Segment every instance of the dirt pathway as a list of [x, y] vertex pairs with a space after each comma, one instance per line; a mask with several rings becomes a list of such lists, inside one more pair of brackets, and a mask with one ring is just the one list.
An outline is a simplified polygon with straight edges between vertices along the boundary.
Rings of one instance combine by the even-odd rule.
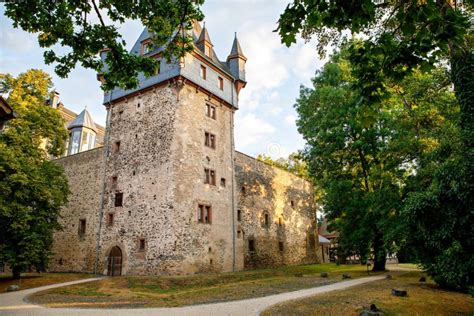
[[99, 278], [75, 281], [41, 287], [10, 293], [0, 294], [0, 315], [95, 315], [112, 315], [116, 316], [135, 315], [231, 315], [235, 316], [244, 315], [257, 315], [265, 309], [275, 304], [331, 291], [344, 289], [354, 286], [378, 280], [384, 279], [386, 275], [380, 275], [339, 282], [328, 285], [263, 297], [251, 299], [210, 304], [188, 306], [184, 307], [162, 308], [104, 309], [55, 308], [47, 308], [25, 302], [24, 298], [31, 294], [41, 291], [64, 286], [99, 280]]

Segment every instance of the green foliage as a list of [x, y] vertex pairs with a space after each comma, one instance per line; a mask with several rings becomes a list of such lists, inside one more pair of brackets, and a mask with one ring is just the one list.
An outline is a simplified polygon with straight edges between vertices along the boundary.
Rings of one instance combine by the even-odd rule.
[[0, 134], [0, 227], [0, 261], [10, 264], [16, 277], [30, 266], [34, 266], [39, 271], [44, 271], [47, 265], [54, 230], [59, 228], [58, 219], [60, 209], [66, 202], [69, 191], [67, 180], [61, 167], [49, 160], [49, 155], [59, 155], [63, 153], [67, 134], [63, 120], [58, 111], [46, 106], [46, 100], [51, 84], [50, 76], [40, 70], [30, 70], [15, 77], [0, 73], [0, 83], [2, 90], [10, 92], [8, 102], [18, 114], [18, 118], [9, 121], [4, 132]]
[[[5, 14], [13, 20], [14, 26], [32, 33], [38, 33], [38, 41], [40, 46], [44, 48], [52, 48], [56, 43], [72, 49], [63, 55], [58, 55], [54, 49], [47, 50], [44, 54], [46, 64], [56, 63], [55, 71], [61, 77], [66, 77], [73, 68], [79, 63], [84, 67], [103, 74], [105, 90], [110, 90], [117, 86], [127, 89], [135, 88], [138, 84], [137, 76], [140, 72], [150, 77], [157, 71], [158, 63], [156, 59], [133, 55], [126, 51], [126, 45], [119, 32], [119, 24], [123, 24], [129, 19], [140, 20], [145, 27], [153, 34], [153, 43], [158, 47], [164, 47], [163, 56], [169, 60], [182, 57], [193, 49], [193, 42], [189, 31], [192, 27], [193, 20], [201, 21], [204, 17], [200, 10], [203, 0], [166, 0], [132, 1], [100, 0], [84, 1], [71, 0], [57, 1], [40, 0], [42, 1], [12, 1], [5, 4]], [[98, 53], [104, 49], [111, 49], [104, 63], [99, 57]]]
[[[359, 110], [365, 113], [367, 122], [375, 123], [377, 111], [376, 107], [392, 95], [388, 81], [400, 82], [416, 69], [428, 71], [438, 63], [450, 59], [451, 79], [460, 109], [459, 120], [457, 124], [459, 137], [453, 137], [453, 128], [444, 131], [452, 137], [435, 136], [439, 139], [430, 145], [436, 149], [429, 155], [423, 156], [419, 147], [418, 181], [407, 181], [412, 190], [404, 210], [411, 229], [408, 233], [416, 240], [412, 243], [416, 248], [420, 262], [440, 284], [456, 288], [465, 288], [472, 284], [472, 229], [464, 225], [472, 222], [474, 199], [474, 110], [472, 103], [474, 96], [474, 66], [473, 29], [470, 24], [473, 12], [474, 1], [423, 0], [417, 1], [383, 1], [365, 0], [356, 2], [295, 0], [280, 17], [278, 30], [283, 42], [288, 46], [295, 42], [298, 34], [307, 40], [313, 37], [318, 37], [320, 53], [324, 54], [326, 44], [339, 44], [344, 37], [343, 30], [348, 30], [355, 34], [364, 34], [364, 40], [351, 42], [347, 58], [352, 63], [351, 75], [356, 78], [353, 88], [359, 91], [360, 97], [359, 102], [367, 105]], [[453, 257], [455, 253], [464, 257], [458, 260]], [[449, 242], [448, 236], [456, 237]]]
[[307, 162], [306, 162], [302, 153], [298, 152], [289, 155], [287, 159], [283, 158], [279, 158], [275, 160], [264, 154], [257, 155], [257, 159], [267, 164], [287, 171], [305, 179], [309, 179]]
[[334, 55], [313, 80], [314, 89], [302, 88], [296, 106], [299, 117], [297, 125], [307, 142], [306, 154], [310, 169], [310, 174], [321, 186], [324, 191], [323, 201], [324, 209], [335, 229], [341, 233], [340, 240], [342, 254], [358, 254], [363, 258], [369, 257], [372, 249], [375, 260], [375, 269], [383, 269], [386, 253], [395, 251], [406, 242], [406, 232], [400, 215], [404, 190], [412, 174], [416, 172], [419, 160], [439, 146], [441, 135], [456, 133], [455, 124], [451, 120], [456, 118], [457, 108], [453, 93], [449, 91], [449, 80], [444, 69], [436, 69], [430, 75], [416, 71], [400, 83], [384, 80], [389, 96], [376, 105], [361, 103], [361, 96], [351, 71], [352, 66], [347, 57], [348, 51], [344, 48], [341, 53]]

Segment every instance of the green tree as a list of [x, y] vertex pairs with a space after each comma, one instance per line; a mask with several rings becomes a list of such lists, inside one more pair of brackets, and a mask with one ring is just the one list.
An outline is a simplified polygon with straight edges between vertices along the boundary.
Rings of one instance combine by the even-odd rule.
[[[316, 35], [319, 41], [319, 52], [323, 53], [326, 44], [340, 41], [346, 29], [355, 34], [364, 34], [365, 41], [352, 43], [349, 58], [353, 64], [352, 74], [358, 79], [354, 88], [359, 89], [362, 100], [371, 105], [388, 96], [386, 78], [401, 80], [417, 67], [427, 70], [438, 62], [448, 59], [456, 98], [460, 106], [459, 122], [462, 145], [459, 153], [452, 152], [451, 156], [438, 156], [445, 161], [439, 163], [428, 185], [424, 186], [425, 191], [411, 197], [412, 204], [405, 210], [411, 214], [416, 235], [423, 229], [423, 239], [416, 245], [421, 255], [420, 259], [440, 284], [456, 288], [464, 288], [472, 283], [472, 275], [467, 268], [473, 268], [471, 259], [463, 266], [451, 264], [457, 257], [472, 258], [473, 238], [468, 222], [472, 222], [474, 199], [474, 108], [471, 103], [474, 98], [474, 54], [472, 29], [473, 1], [441, 0], [385, 1], [365, 0], [353, 2], [344, 1], [294, 0], [280, 17], [278, 31], [284, 44], [289, 45], [295, 42], [298, 34], [307, 40]], [[452, 224], [442, 233], [438, 232], [442, 221], [433, 226], [425, 219], [434, 218], [443, 213], [445, 222]], [[455, 284], [451, 275], [461, 273], [454, 270], [462, 267], [465, 275], [462, 284]], [[466, 242], [449, 241], [449, 233], [455, 229], [459, 229], [459, 238]], [[368, 107], [363, 111], [372, 112], [373, 108]]]
[[457, 109], [453, 94], [448, 91], [449, 83], [444, 70], [439, 69], [426, 76], [417, 71], [400, 84], [385, 80], [390, 96], [374, 106], [374, 111], [363, 111], [369, 105], [360, 103], [361, 96], [359, 90], [355, 89], [356, 79], [352, 75], [350, 62], [345, 57], [348, 53], [344, 49], [342, 54], [334, 55], [313, 80], [314, 89], [302, 88], [296, 106], [299, 117], [297, 125], [307, 142], [306, 154], [309, 162], [310, 174], [320, 185], [324, 192], [323, 198], [324, 210], [336, 230], [340, 232], [341, 255], [357, 254], [366, 259], [372, 251], [374, 258], [374, 270], [384, 270], [386, 253], [391, 252], [406, 243], [404, 226], [400, 217], [404, 188], [410, 175], [416, 172], [419, 158], [435, 148], [444, 123]]
[[14, 278], [19, 278], [21, 272], [32, 266], [41, 272], [46, 269], [53, 240], [53, 231], [59, 228], [58, 219], [61, 206], [66, 203], [69, 190], [66, 176], [60, 166], [48, 159], [50, 155], [58, 156], [64, 152], [67, 133], [64, 127], [64, 122], [58, 111], [47, 106], [45, 102], [52, 84], [49, 75], [40, 70], [30, 70], [15, 77], [7, 74], [0, 74], [0, 84], [2, 92], [9, 92], [8, 102], [18, 114], [17, 118], [8, 122], [5, 130], [0, 135], [0, 228], [0, 261], [8, 264], [12, 269]]
[[[126, 44], [119, 32], [119, 25], [125, 23], [127, 19], [140, 20], [145, 27], [153, 34], [153, 45], [164, 48], [163, 56], [170, 60], [181, 57], [193, 49], [193, 39], [188, 31], [192, 29], [194, 20], [201, 21], [203, 17], [200, 7], [205, 0], [160, 0], [138, 1], [94, 0], [88, 1], [66, 0], [58, 1], [41, 0], [37, 1], [13, 1], [5, 3], [5, 15], [11, 18], [15, 27], [20, 27], [24, 30], [33, 33], [38, 33], [38, 44], [44, 48], [51, 48], [57, 44], [68, 47], [71, 51], [59, 56], [56, 50], [50, 49], [43, 54], [46, 64], [56, 63], [55, 72], [61, 77], [65, 78], [78, 62], [85, 68], [93, 69], [103, 77], [103, 87], [106, 91], [118, 86], [128, 89], [135, 88], [138, 84], [137, 76], [142, 73], [148, 76], [155, 74], [158, 64], [156, 59], [130, 54], [126, 49]], [[110, 49], [104, 64], [97, 53], [104, 49]]]

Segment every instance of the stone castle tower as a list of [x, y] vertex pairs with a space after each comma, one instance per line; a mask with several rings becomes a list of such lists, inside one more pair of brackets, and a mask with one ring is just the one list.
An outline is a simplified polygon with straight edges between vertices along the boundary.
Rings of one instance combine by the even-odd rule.
[[64, 166], [73, 193], [63, 216], [64, 230], [56, 234], [52, 269], [59, 271], [93, 271], [110, 275], [129, 274], [182, 274], [215, 271], [234, 271], [248, 267], [315, 262], [314, 207], [311, 184], [281, 170], [276, 170], [234, 150], [234, 115], [238, 108], [238, 94], [245, 85], [245, 57], [236, 36], [227, 61], [219, 61], [207, 30], [196, 23], [192, 31], [196, 48], [179, 63], [167, 63], [160, 55], [160, 50], [153, 48], [148, 30], [144, 30], [132, 48], [132, 52], [160, 60], [160, 68], [156, 75], [148, 78], [141, 77], [139, 87], [133, 90], [116, 89], [105, 94], [104, 101], [107, 111], [107, 124], [103, 147], [59, 159], [58, 163]]
[[[168, 64], [164, 59], [160, 61], [159, 73], [155, 76], [141, 80], [140, 86], [134, 91], [113, 90], [105, 95], [104, 102], [108, 110], [107, 164], [105, 177], [109, 180], [105, 188], [99, 246], [105, 255], [115, 246], [137, 260], [127, 262], [123, 269], [137, 273], [157, 272], [155, 266], [169, 273], [194, 272], [198, 270], [210, 270], [229, 271], [242, 268], [243, 262], [235, 259], [235, 238], [236, 206], [233, 162], [234, 158], [233, 126], [234, 114], [238, 107], [238, 92], [245, 83], [245, 60], [236, 37], [233, 49], [226, 62], [219, 61], [215, 53], [207, 29], [196, 24], [193, 34], [198, 49], [184, 58], [184, 62]], [[159, 52], [150, 48], [150, 34], [145, 29], [134, 45], [132, 52], [159, 59]], [[146, 266], [139, 260], [146, 260]]]

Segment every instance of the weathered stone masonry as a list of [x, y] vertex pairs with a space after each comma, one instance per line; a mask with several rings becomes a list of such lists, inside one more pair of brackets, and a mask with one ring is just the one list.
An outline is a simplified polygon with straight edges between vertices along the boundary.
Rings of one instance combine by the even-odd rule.
[[[218, 61], [212, 48], [207, 30], [196, 24], [194, 32], [198, 47], [207, 45], [208, 49], [191, 53], [180, 64], [168, 64], [161, 60], [161, 70], [155, 77], [143, 79], [139, 88], [133, 91], [113, 90], [105, 95], [104, 104], [107, 108], [108, 118], [104, 147], [59, 159], [58, 163], [65, 168], [73, 194], [67, 206], [63, 209], [61, 221], [64, 230], [56, 232], [51, 270], [93, 272], [108, 274], [183, 274], [218, 271], [233, 271], [248, 268], [317, 262], [313, 189], [309, 183], [287, 172], [269, 166], [234, 150], [233, 124], [239, 90], [245, 86], [245, 58], [236, 38], [227, 62]], [[145, 29], [132, 50], [139, 53], [150, 36]], [[213, 135], [213, 147], [206, 143], [206, 135]]]

